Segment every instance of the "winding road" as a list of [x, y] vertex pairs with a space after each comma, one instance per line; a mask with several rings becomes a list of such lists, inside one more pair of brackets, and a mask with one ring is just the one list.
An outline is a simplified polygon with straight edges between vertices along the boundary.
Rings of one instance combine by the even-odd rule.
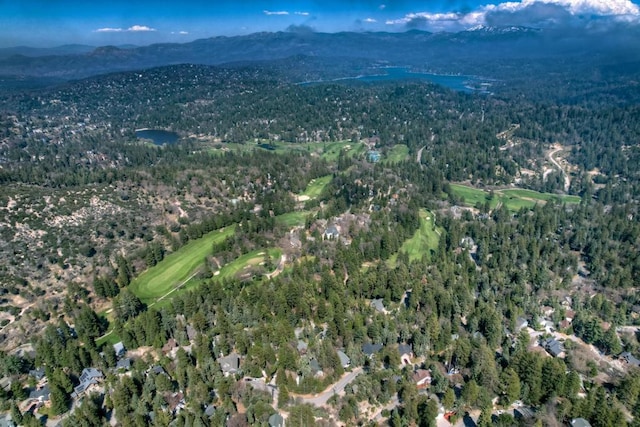
[[352, 371], [347, 373], [338, 381], [329, 387], [324, 391], [312, 397], [296, 396], [301, 398], [301, 402], [311, 404], [317, 406], [324, 406], [331, 397], [335, 394], [339, 394], [343, 393], [346, 386], [354, 380], [357, 376], [363, 372], [362, 367], [358, 367]]
[[555, 154], [563, 150], [562, 146], [556, 146], [553, 150], [549, 152], [547, 156], [550, 161], [562, 174], [564, 178], [564, 192], [568, 192], [570, 185], [570, 179], [568, 175], [554, 157]]

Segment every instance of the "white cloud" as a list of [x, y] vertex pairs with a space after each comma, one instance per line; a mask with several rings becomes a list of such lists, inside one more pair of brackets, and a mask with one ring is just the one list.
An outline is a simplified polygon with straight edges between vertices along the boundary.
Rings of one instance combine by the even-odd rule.
[[190, 33], [186, 31], [179, 31], [177, 32], [171, 32], [171, 34], [176, 35], [174, 34], [181, 35], [187, 35]]
[[146, 26], [139, 25], [135, 25], [126, 29], [120, 28], [114, 28], [110, 27], [100, 28], [93, 31], [95, 32], [152, 32], [157, 31], [156, 29]]
[[278, 15], [287, 15], [291, 14], [287, 11], [274, 11], [264, 10], [263, 12], [264, 14], [269, 16]]
[[452, 12], [444, 13], [417, 12], [408, 14], [400, 18], [387, 20], [385, 24], [394, 25], [421, 26], [442, 29], [450, 28], [454, 29], [461, 27], [466, 28], [487, 24], [487, 16], [493, 16], [499, 14], [502, 20], [508, 21], [509, 17], [517, 14], [520, 22], [527, 12], [543, 6], [554, 8], [569, 16], [577, 17], [584, 16], [593, 16], [608, 17], [619, 21], [634, 22], [640, 22], [640, 6], [629, 0], [523, 0], [518, 2], [511, 1], [495, 4], [488, 4], [480, 6], [470, 12], [462, 13]]
[[379, 6], [379, 10], [384, 10], [386, 7], [386, 5], [384, 4], [380, 4]]
[[152, 32], [156, 31], [156, 29], [148, 27], [149, 26], [134, 25], [126, 30], [126, 31], [133, 32]]
[[376, 23], [377, 21], [376, 19], [368, 17], [363, 20], [363, 22], [368, 23]]
[[93, 31], [95, 32], [121, 32], [125, 31], [121, 28], [116, 28], [104, 27], [106, 28], [100, 28]]
[[309, 16], [309, 12], [301, 12], [297, 11], [296, 10], [295, 15], [304, 16]]

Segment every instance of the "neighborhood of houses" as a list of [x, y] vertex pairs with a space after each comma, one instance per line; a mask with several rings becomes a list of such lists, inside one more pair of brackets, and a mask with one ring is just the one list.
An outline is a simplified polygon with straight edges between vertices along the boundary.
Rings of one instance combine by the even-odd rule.
[[[549, 307], [542, 307], [541, 316], [531, 319], [520, 317], [515, 321], [514, 332], [504, 331], [512, 337], [526, 330], [532, 338], [532, 346], [529, 351], [543, 350], [549, 357], [565, 358], [566, 354], [565, 343], [569, 339], [575, 344], [587, 345], [575, 337], [562, 334], [556, 330], [556, 326], [571, 325], [574, 314], [568, 307], [568, 302], [562, 320], [555, 323], [549, 319], [554, 310]], [[382, 352], [395, 351], [402, 368], [411, 370], [411, 378], [418, 389], [427, 393], [432, 379], [432, 371], [426, 368], [424, 359], [415, 355], [411, 343], [401, 343], [389, 346], [379, 342], [367, 342], [360, 349], [365, 360], [376, 361]], [[82, 371], [71, 395], [74, 402], [80, 403], [85, 395], [93, 393], [103, 394], [108, 392], [108, 385], [105, 381], [105, 372], [95, 367], [87, 366]], [[50, 406], [50, 392], [44, 368], [39, 367], [29, 372], [35, 383], [28, 396], [20, 405], [21, 411], [30, 411], [37, 414], [38, 408]], [[221, 371], [225, 376], [243, 379], [243, 355], [234, 350], [225, 355], [220, 354], [217, 361]], [[112, 346], [117, 358], [117, 365], [109, 372], [113, 375], [129, 375], [136, 352], [128, 352], [123, 343], [119, 342]], [[197, 337], [194, 327], [187, 326], [186, 331], [190, 344], [180, 346], [175, 339], [170, 339], [161, 350], [164, 355], [174, 360], [180, 348], [189, 353]], [[177, 414], [186, 407], [184, 391], [164, 393], [165, 409], [170, 414]], [[382, 299], [372, 299], [370, 303], [372, 314], [391, 315], [399, 309], [399, 303], [388, 302]], [[352, 366], [352, 360], [343, 349], [335, 349], [341, 365], [347, 372], [344, 377], [351, 381], [363, 368]], [[272, 396], [278, 394], [274, 378], [247, 378], [247, 383], [271, 392]], [[300, 356], [309, 356], [310, 338], [305, 338], [302, 327], [295, 330], [297, 342], [293, 343]], [[532, 418], [535, 414], [535, 409], [519, 404], [509, 409], [515, 418]], [[640, 360], [628, 352], [623, 352], [614, 361], [621, 365], [640, 367]], [[273, 427], [286, 425], [287, 412], [275, 412], [269, 419], [269, 426]], [[324, 378], [323, 368], [315, 358], [311, 357], [309, 361], [310, 374], [317, 378]], [[431, 364], [431, 369], [435, 366], [445, 375], [454, 380], [459, 371], [456, 366], [442, 366]], [[156, 364], [146, 369], [146, 375], [170, 376], [162, 365]], [[447, 426], [451, 413], [446, 413], [441, 406], [438, 426]], [[571, 421], [571, 427], [582, 427], [589, 426], [588, 421], [578, 418]], [[203, 411], [209, 416], [213, 416], [217, 408], [213, 400]], [[467, 416], [456, 425], [473, 425], [474, 419]], [[0, 426], [13, 425], [6, 416], [0, 419]], [[310, 403], [322, 405], [327, 401], [315, 401], [311, 399]], [[326, 328], [317, 335], [322, 339], [326, 333]], [[497, 413], [503, 413], [504, 409], [495, 408]], [[2, 387], [8, 387], [7, 381], [2, 381]], [[357, 370], [356, 375], [349, 376], [349, 371], [353, 372]], [[455, 341], [458, 337], [454, 334], [451, 339]], [[406, 295], [410, 295], [411, 290], [407, 290]], [[365, 366], [372, 364], [368, 361]]]

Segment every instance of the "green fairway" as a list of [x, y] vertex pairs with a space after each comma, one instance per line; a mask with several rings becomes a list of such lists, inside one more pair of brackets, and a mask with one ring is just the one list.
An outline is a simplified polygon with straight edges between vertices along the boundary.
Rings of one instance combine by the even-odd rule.
[[450, 184], [450, 186], [456, 196], [463, 198], [465, 205], [472, 207], [489, 202], [490, 208], [493, 209], [500, 203], [504, 204], [510, 211], [517, 211], [523, 208], [532, 208], [538, 203], [544, 203], [548, 201], [555, 200], [561, 203], [576, 204], [581, 200], [579, 196], [565, 195], [560, 195], [549, 193], [541, 193], [536, 191], [524, 189], [513, 189], [495, 190], [493, 196], [490, 201], [490, 193], [484, 190], [458, 184]]
[[[464, 198], [465, 204], [472, 207], [479, 203], [483, 204], [489, 200], [489, 193], [483, 190], [463, 185], [457, 184], [450, 184], [450, 186], [456, 196]], [[492, 209], [496, 207], [499, 201], [497, 196], [494, 196], [492, 200], [489, 201]]]
[[542, 200], [546, 201], [553, 200], [557, 200], [564, 203], [572, 204], [576, 204], [580, 203], [581, 199], [579, 196], [569, 195], [560, 195], [548, 193], [541, 193], [536, 191], [524, 189], [509, 189], [505, 190], [502, 190], [499, 192], [505, 195], [517, 197], [524, 199]]
[[174, 253], [170, 254], [157, 265], [146, 270], [131, 283], [130, 290], [144, 302], [147, 303], [167, 293], [174, 287], [179, 285], [198, 269], [212, 250], [212, 245], [221, 241], [234, 232], [235, 225], [221, 230], [212, 231], [201, 238], [190, 242]]
[[271, 263], [275, 266], [277, 266], [282, 252], [279, 248], [271, 248], [266, 250], [262, 249], [253, 251], [241, 256], [225, 265], [220, 269], [218, 273], [214, 275], [213, 279], [218, 280], [235, 277], [242, 274], [242, 272], [251, 267], [263, 263], [266, 253], [268, 253], [271, 259]]
[[[429, 257], [432, 250], [435, 251], [438, 246], [440, 236], [443, 231], [441, 227], [434, 227], [434, 217], [431, 212], [421, 209], [419, 213], [420, 217], [420, 227], [410, 239], [406, 240], [400, 248], [400, 252], [404, 252], [408, 254], [410, 261], [420, 259], [425, 255]], [[388, 261], [390, 267], [395, 266], [398, 254], [394, 254]]]
[[303, 226], [305, 223], [307, 216], [312, 212], [308, 211], [299, 211], [295, 212], [292, 212], [280, 215], [275, 217], [277, 223], [284, 225], [288, 227]]
[[264, 261], [266, 252], [270, 255], [272, 266], [278, 266], [282, 252], [279, 248], [269, 248], [252, 251], [226, 264], [209, 279], [203, 279], [196, 277], [191, 278], [181, 288], [176, 290], [168, 297], [156, 302], [153, 307], [159, 309], [169, 304], [172, 298], [183, 293], [196, 288], [208, 281], [220, 281], [224, 279], [238, 278], [252, 266], [261, 265]]
[[333, 175], [327, 175], [311, 180], [304, 192], [300, 196], [306, 196], [310, 199], [314, 199], [318, 197], [331, 180]]
[[386, 157], [382, 162], [394, 163], [398, 163], [398, 162], [406, 160], [409, 154], [409, 149], [406, 145], [402, 144], [398, 144], [394, 146], [393, 145], [392, 149], [387, 152]]

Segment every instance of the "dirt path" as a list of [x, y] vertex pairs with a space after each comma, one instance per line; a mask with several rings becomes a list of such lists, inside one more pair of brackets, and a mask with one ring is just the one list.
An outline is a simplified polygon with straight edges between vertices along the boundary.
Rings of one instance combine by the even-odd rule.
[[568, 192], [570, 185], [570, 179], [568, 175], [562, 167], [553, 156], [564, 149], [560, 146], [556, 145], [553, 150], [549, 152], [547, 156], [550, 161], [562, 174], [564, 178], [564, 192]]
[[423, 151], [426, 147], [426, 145], [422, 147], [418, 150], [416, 157], [416, 160], [418, 164], [422, 167], [422, 165], [421, 160]]
[[273, 272], [265, 274], [268, 280], [269, 279], [270, 279], [277, 276], [283, 271], [286, 260], [287, 259], [286, 254], [283, 253], [280, 258], [279, 262], [276, 268]]

